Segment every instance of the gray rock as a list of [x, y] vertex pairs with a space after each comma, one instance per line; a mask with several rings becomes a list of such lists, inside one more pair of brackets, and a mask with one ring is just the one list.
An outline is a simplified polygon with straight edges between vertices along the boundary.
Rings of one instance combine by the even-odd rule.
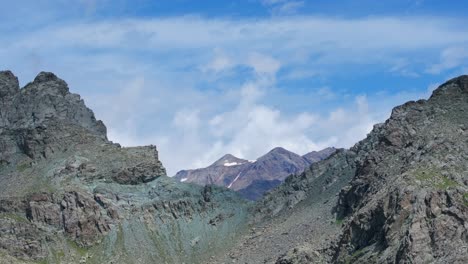
[[0, 97], [2, 100], [6, 97], [11, 96], [18, 93], [20, 88], [19, 86], [19, 82], [16, 76], [10, 71], [0, 71]]
[[[375, 263], [468, 263], [468, 182], [466, 178], [468, 171], [468, 144], [466, 140], [468, 123], [468, 76], [461, 76], [447, 82], [436, 89], [430, 99], [407, 103], [394, 109], [389, 120], [382, 124], [375, 125], [373, 131], [363, 140], [348, 150], [339, 151], [326, 160], [314, 164], [302, 174], [290, 176], [279, 186], [254, 205], [252, 226], [265, 227], [265, 233], [257, 238], [244, 237], [228, 254], [236, 253], [238, 260], [255, 263], [273, 263], [272, 258], [278, 263]], [[225, 258], [214, 259], [213, 263], [222, 262]], [[269, 243], [275, 239], [282, 243]]]
[[84, 104], [79, 95], [71, 94], [66, 83], [51, 73], [40, 73], [33, 82], [20, 89], [16, 78], [9, 72], [2, 72], [0, 76], [2, 97], [0, 107], [0, 259], [7, 259], [8, 263], [20, 263], [31, 261], [53, 263], [78, 263], [84, 261], [94, 263], [187, 263], [198, 262], [211, 255], [213, 251], [228, 247], [237, 230], [241, 230], [247, 221], [247, 203], [234, 193], [220, 188], [180, 184], [167, 177], [155, 146], [124, 148], [107, 140], [105, 127]]

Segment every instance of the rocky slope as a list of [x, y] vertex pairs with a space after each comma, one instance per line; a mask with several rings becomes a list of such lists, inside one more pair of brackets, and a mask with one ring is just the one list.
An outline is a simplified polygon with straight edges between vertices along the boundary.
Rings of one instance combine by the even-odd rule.
[[394, 109], [390, 118], [385, 123], [376, 125], [368, 137], [348, 150], [339, 151], [326, 160], [317, 163], [300, 175], [292, 176], [255, 205], [253, 226], [251, 235], [243, 237], [226, 256], [220, 256], [214, 263], [226, 262], [232, 259], [240, 263], [274, 263], [281, 264], [304, 263], [468, 263], [468, 76], [460, 76], [440, 86], [429, 99], [407, 103]]
[[[324, 160], [314, 163], [302, 173], [289, 177], [254, 205], [241, 199], [238, 194], [225, 188], [181, 183], [167, 177], [154, 146], [124, 148], [107, 140], [105, 127], [84, 104], [78, 95], [71, 94], [66, 83], [50, 73], [40, 73], [33, 82], [20, 89], [17, 78], [10, 72], [0, 72], [0, 263], [254, 263], [468, 263], [468, 76], [460, 76], [440, 86], [428, 100], [407, 103], [394, 109], [389, 120], [376, 126], [368, 136], [349, 150], [339, 150]], [[289, 155], [280, 150], [258, 161], [259, 166], [272, 162], [279, 166], [278, 161]], [[233, 163], [254, 164], [228, 156], [218, 162], [224, 167], [234, 167]]]
[[238, 197], [236, 193], [216, 187], [202, 187], [179, 183], [168, 177], [161, 163], [155, 146], [124, 148], [107, 140], [105, 127], [85, 105], [78, 95], [70, 93], [66, 83], [51, 73], [40, 73], [33, 82], [20, 89], [17, 78], [9, 71], [0, 72], [0, 263], [198, 263], [211, 256], [211, 252], [226, 248], [236, 235], [244, 228], [248, 204]]
[[337, 149], [332, 147], [331, 147], [318, 151], [313, 151], [302, 156], [305, 159], [311, 164], [318, 162], [327, 158], [331, 155], [337, 151]]
[[174, 178], [182, 182], [186, 182], [195, 183], [203, 186], [211, 184], [225, 187], [239, 192], [245, 198], [252, 200], [256, 200], [262, 197], [263, 194], [282, 183], [288, 176], [302, 172], [313, 163], [322, 160], [326, 158], [337, 150], [334, 148], [329, 148], [319, 151], [314, 151], [302, 156], [296, 154], [283, 148], [278, 147], [254, 161], [240, 159], [230, 154], [224, 156], [208, 167], [192, 170], [184, 170], [177, 173]]

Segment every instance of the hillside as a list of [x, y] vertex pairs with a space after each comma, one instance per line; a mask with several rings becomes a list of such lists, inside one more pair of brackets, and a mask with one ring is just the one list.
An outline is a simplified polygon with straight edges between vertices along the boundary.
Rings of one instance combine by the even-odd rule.
[[[289, 177], [284, 183], [269, 193], [255, 205], [252, 233], [242, 239], [227, 255], [241, 263], [259, 263], [263, 261], [280, 264], [303, 263], [468, 263], [468, 140], [468, 76], [464, 75], [447, 82], [434, 91], [430, 99], [407, 103], [394, 109], [389, 119], [384, 124], [377, 124], [368, 136], [349, 150], [339, 151], [326, 160], [316, 163], [302, 174]], [[213, 264], [225, 261], [223, 256]]]

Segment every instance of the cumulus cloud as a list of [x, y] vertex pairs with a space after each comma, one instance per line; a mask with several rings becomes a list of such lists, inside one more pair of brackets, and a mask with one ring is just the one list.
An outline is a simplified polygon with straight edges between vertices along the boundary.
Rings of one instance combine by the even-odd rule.
[[[156, 144], [170, 175], [178, 170], [208, 165], [222, 155], [229, 152], [244, 158], [254, 159], [276, 146], [282, 146], [300, 154], [327, 146], [348, 147], [364, 137], [374, 123], [385, 120], [394, 105], [426, 95], [426, 90], [415, 92], [378, 94], [380, 87], [360, 93], [328, 85], [326, 81], [345, 74], [356, 76], [367, 70], [422, 75], [426, 69], [444, 74], [446, 69], [466, 68], [466, 64], [457, 56], [467, 51], [462, 48], [468, 44], [468, 32], [465, 21], [444, 18], [408, 17], [376, 17], [355, 19], [281, 16], [254, 20], [246, 19], [211, 19], [194, 16], [115, 20], [97, 20], [51, 24], [47, 27], [35, 26], [33, 30], [0, 35], [0, 59], [24, 81], [31, 80], [38, 70], [30, 66], [34, 59], [24, 54], [35, 54], [40, 59], [40, 69], [54, 71], [69, 83], [72, 91], [81, 93], [100, 119], [104, 120], [109, 129], [109, 138], [126, 145]], [[268, 0], [270, 7], [283, 6], [292, 1]], [[294, 85], [302, 81], [311, 84], [301, 90]]]

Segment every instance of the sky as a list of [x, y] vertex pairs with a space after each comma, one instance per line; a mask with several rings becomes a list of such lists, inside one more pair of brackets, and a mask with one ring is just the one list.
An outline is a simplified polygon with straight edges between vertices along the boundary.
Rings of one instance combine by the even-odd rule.
[[407, 101], [428, 98], [435, 88], [449, 78], [468, 73], [468, 5], [467, 1], [405, 0], [379, 1], [369, 0], [311, 1], [285, 0], [196, 1], [192, 0], [26, 0], [10, 1], [0, 0], [0, 67], [12, 71], [19, 77], [21, 85], [28, 83], [41, 71], [52, 71], [67, 82], [72, 92], [81, 94], [86, 103], [107, 126], [109, 139], [124, 146], [155, 144], [158, 148], [160, 157], [170, 177], [180, 170], [207, 166], [225, 154], [230, 153], [241, 158], [252, 160], [279, 146], [301, 154], [331, 146], [348, 148], [364, 138], [376, 123], [384, 122], [390, 115], [392, 108]]

